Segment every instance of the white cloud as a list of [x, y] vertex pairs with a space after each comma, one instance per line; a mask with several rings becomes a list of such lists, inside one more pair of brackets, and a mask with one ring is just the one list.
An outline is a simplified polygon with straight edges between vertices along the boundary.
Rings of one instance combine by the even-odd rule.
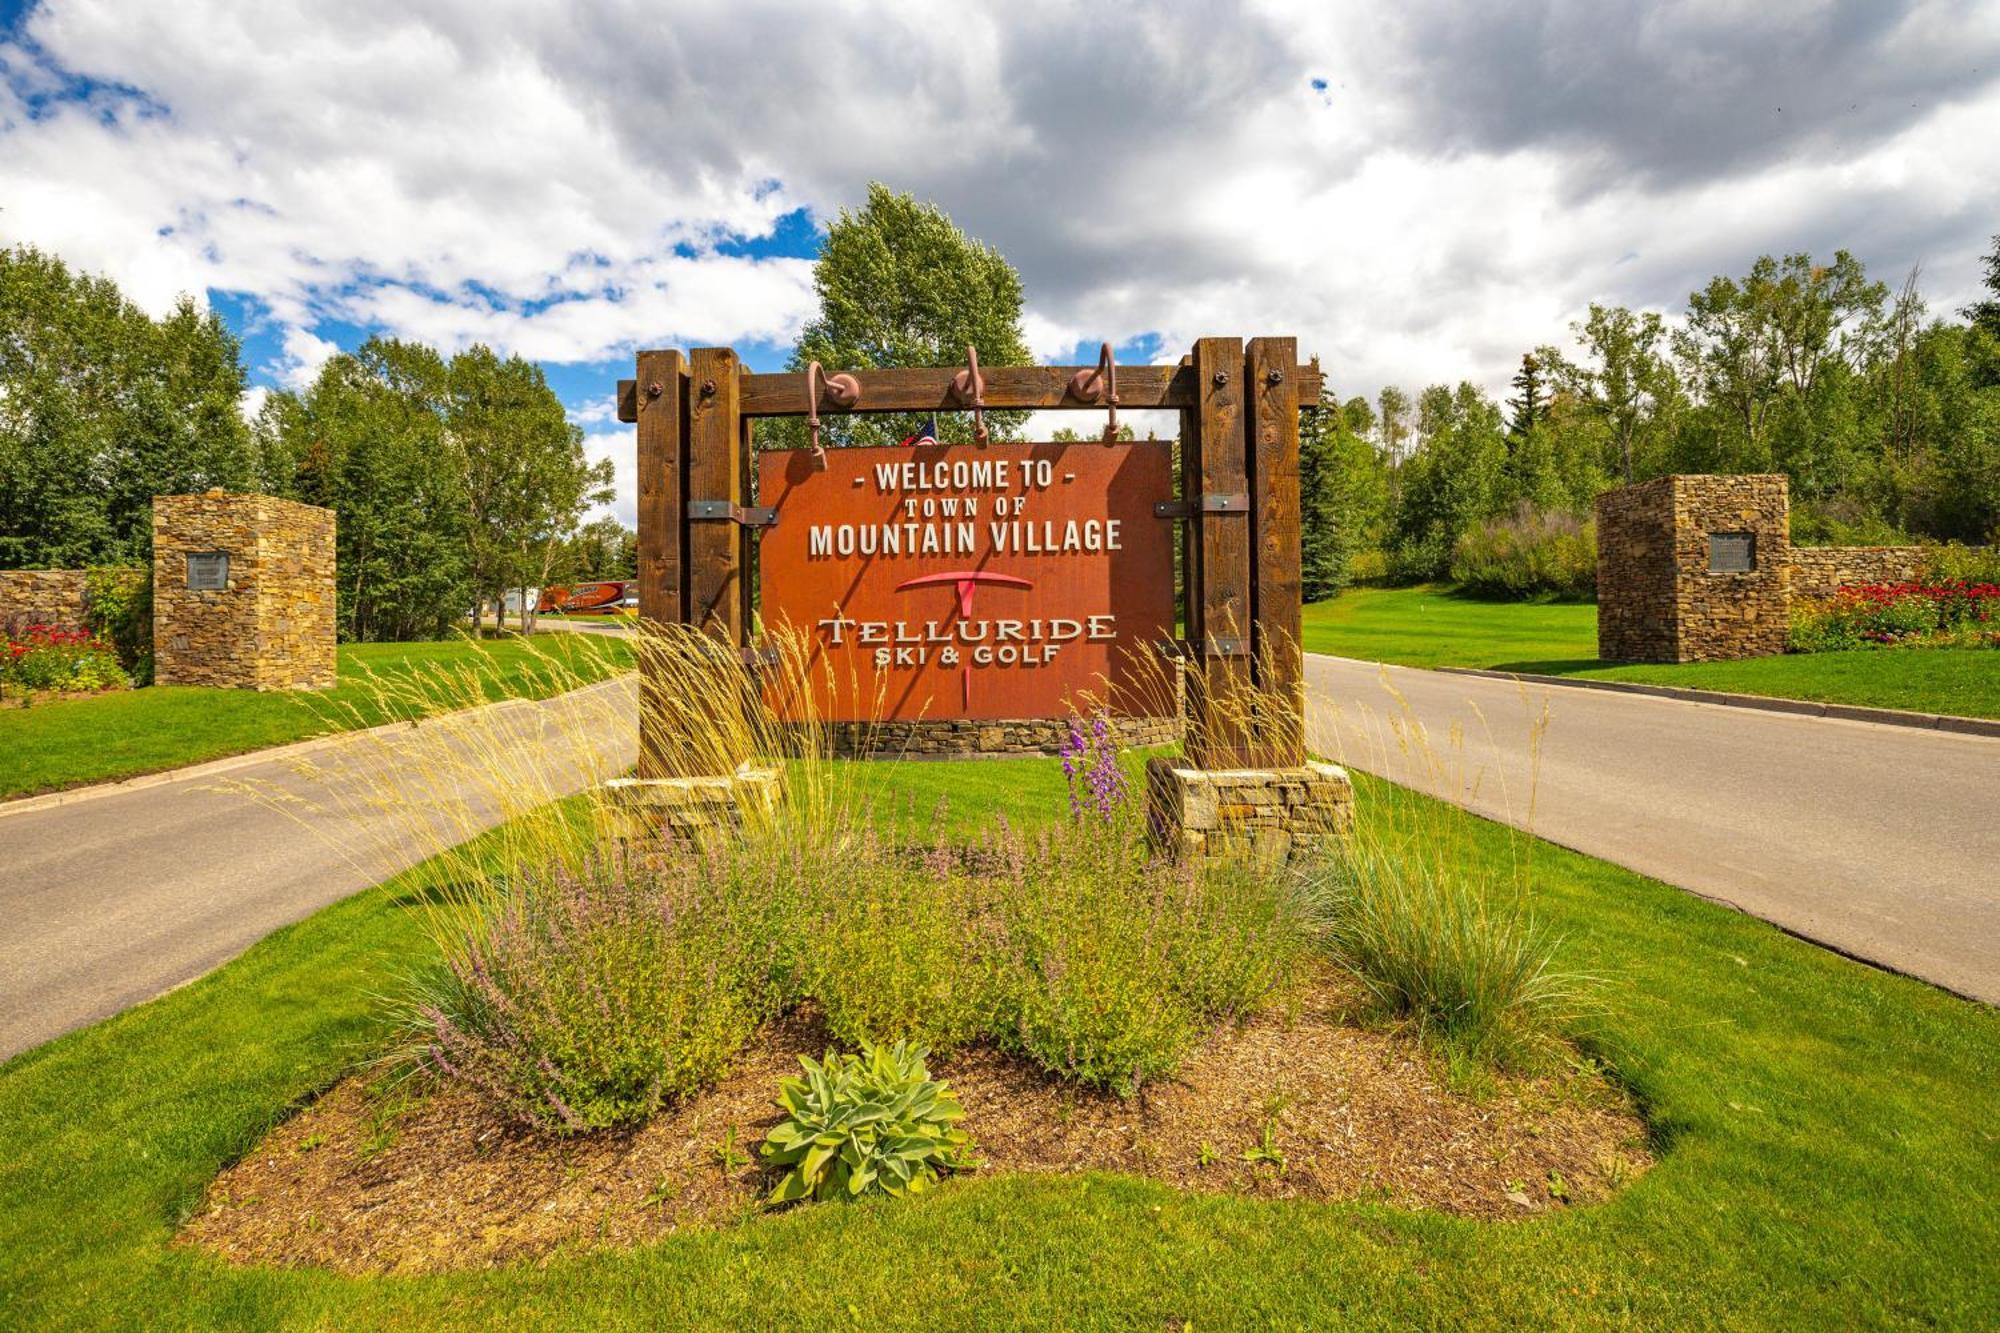
[[319, 337], [308, 330], [294, 326], [285, 328], [281, 338], [282, 354], [280, 360], [268, 368], [285, 386], [296, 391], [302, 391], [311, 385], [326, 362], [341, 350], [336, 343]]
[[[1041, 0], [963, 6], [743, 3], [651, 10], [609, 0], [554, 6], [522, 0], [125, 4], [110, 0], [45, 0], [24, 23], [32, 48], [0, 45], [0, 239], [33, 241], [112, 276], [152, 309], [210, 287], [258, 296], [285, 337], [279, 376], [296, 384], [325, 358], [328, 320], [383, 329], [455, 349], [477, 339], [545, 361], [600, 361], [641, 345], [790, 340], [814, 306], [808, 264], [727, 252], [798, 206], [826, 219], [877, 178], [935, 201], [1023, 270], [1029, 343], [1041, 356], [1157, 331], [1169, 360], [1201, 333], [1295, 333], [1343, 394], [1464, 377], [1499, 388], [1524, 348], [1559, 337], [1593, 300], [1673, 309], [1698, 282], [1771, 251], [1853, 249], [1884, 278], [1921, 260], [1936, 310], [1968, 300], [2000, 200], [1989, 144], [2000, 115], [2000, 8], [1964, 3], [1609, 6], [1566, 0], [1465, 7], [1422, 0], [1378, 9], [1275, 0], [1128, 5]], [[138, 92], [36, 102], [72, 74]], [[588, 430], [612, 424], [599, 402], [574, 412]], [[625, 433], [603, 432], [591, 447], [630, 452]]]

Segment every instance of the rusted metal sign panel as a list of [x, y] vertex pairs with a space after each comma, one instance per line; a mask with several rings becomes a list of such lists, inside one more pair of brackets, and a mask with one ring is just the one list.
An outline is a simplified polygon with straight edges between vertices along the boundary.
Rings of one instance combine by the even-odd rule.
[[760, 460], [758, 503], [776, 509], [777, 521], [759, 540], [761, 607], [767, 634], [809, 642], [816, 715], [827, 720], [1018, 719], [1058, 716], [1087, 697], [1129, 714], [1174, 712], [1156, 645], [1172, 636], [1172, 524], [1155, 516], [1154, 506], [1172, 496], [1169, 445], [1146, 442], [834, 449], [821, 469], [805, 450], [766, 453]]

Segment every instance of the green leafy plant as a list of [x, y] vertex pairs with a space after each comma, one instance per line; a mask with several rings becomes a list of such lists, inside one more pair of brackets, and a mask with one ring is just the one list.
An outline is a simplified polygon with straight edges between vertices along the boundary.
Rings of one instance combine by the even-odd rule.
[[1242, 1160], [1252, 1165], [1271, 1165], [1277, 1175], [1283, 1175], [1287, 1166], [1286, 1154], [1275, 1144], [1275, 1121], [1267, 1120], [1264, 1127], [1261, 1141], [1242, 1152]]
[[781, 1080], [778, 1103], [787, 1115], [769, 1134], [761, 1151], [771, 1165], [789, 1169], [771, 1196], [774, 1202], [859, 1196], [874, 1191], [900, 1196], [928, 1189], [942, 1171], [974, 1168], [970, 1135], [955, 1126], [964, 1113], [947, 1084], [930, 1078], [923, 1049], [898, 1042], [893, 1046], [865, 1045], [860, 1056], [829, 1051], [822, 1062], [800, 1057], [804, 1076]]
[[712, 1149], [722, 1172], [727, 1174], [750, 1164], [752, 1159], [737, 1147], [738, 1126], [733, 1122], [728, 1128], [722, 1141]]

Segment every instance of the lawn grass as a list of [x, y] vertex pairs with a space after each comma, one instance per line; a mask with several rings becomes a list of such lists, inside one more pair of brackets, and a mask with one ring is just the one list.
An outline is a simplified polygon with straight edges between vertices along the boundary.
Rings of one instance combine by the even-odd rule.
[[1495, 664], [1503, 670], [1669, 685], [1690, 688], [1984, 718], [2000, 718], [2000, 652], [1990, 649], [1912, 648], [1797, 654], [1722, 662], [1607, 666], [1593, 659], [1578, 661], [1527, 661]]
[[306, 693], [158, 686], [0, 711], [0, 799], [158, 771], [404, 718], [411, 713], [409, 691], [387, 683], [422, 672], [451, 683], [438, 691], [446, 706], [479, 695], [485, 698], [538, 697], [631, 665], [631, 647], [617, 638], [558, 633], [533, 637], [408, 643], [348, 644], [338, 648], [340, 684], [331, 690]]
[[1574, 676], [1984, 718], [2000, 717], [2000, 653], [1989, 649], [1882, 649], [1776, 656], [1729, 662], [1670, 664], [1609, 664], [1596, 658], [1596, 607], [1590, 604], [1493, 602], [1472, 598], [1440, 584], [1405, 588], [1360, 587], [1305, 608], [1303, 640], [1308, 651], [1416, 667], [1467, 666], [1536, 674]]
[[1596, 608], [1592, 604], [1500, 602], [1471, 598], [1441, 584], [1399, 588], [1355, 587], [1304, 608], [1302, 638], [1307, 651], [1417, 667], [1452, 666], [1488, 667], [1502, 661], [1595, 658], [1596, 649]]
[[[1531, 844], [1534, 908], [1565, 936], [1559, 962], [1607, 976], [1606, 1012], [1588, 1046], [1613, 1062], [1647, 1108], [1662, 1157], [1657, 1167], [1604, 1206], [1499, 1225], [1368, 1204], [1327, 1205], [1192, 1195], [1123, 1176], [969, 1178], [913, 1200], [821, 1206], [621, 1253], [559, 1255], [545, 1265], [413, 1279], [354, 1279], [313, 1271], [236, 1270], [170, 1239], [217, 1169], [250, 1149], [269, 1125], [375, 1048], [385, 1029], [379, 999], [420, 955], [422, 907], [405, 876], [282, 930], [200, 982], [0, 1065], [0, 1325], [251, 1327], [516, 1326], [1068, 1326], [1681, 1327], [1987, 1326], [2000, 1302], [2000, 1141], [1991, 1114], [2000, 1072], [2000, 1013], [1829, 953], [1659, 883], [1551, 846]], [[1054, 760], [870, 765], [865, 779], [878, 797], [1029, 816], [1063, 808], [1062, 780]], [[1511, 861], [1525, 843], [1503, 827], [1444, 814], [1436, 821], [1469, 863]], [[1387, 820], [1395, 803], [1429, 803], [1361, 777], [1361, 818]]]

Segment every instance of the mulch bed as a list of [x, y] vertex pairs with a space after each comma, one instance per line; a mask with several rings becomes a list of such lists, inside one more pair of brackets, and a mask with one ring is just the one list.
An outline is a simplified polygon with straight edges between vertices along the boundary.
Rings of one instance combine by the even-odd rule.
[[[931, 1065], [958, 1093], [985, 1164], [971, 1179], [1004, 1172], [1118, 1171], [1158, 1179], [1184, 1189], [1315, 1200], [1376, 1199], [1403, 1206], [1499, 1220], [1597, 1201], [1651, 1164], [1645, 1127], [1626, 1096], [1604, 1078], [1579, 1070], [1542, 1078], [1496, 1076], [1477, 1098], [1449, 1091], [1435, 1060], [1410, 1038], [1355, 1025], [1351, 999], [1329, 983], [1295, 1006], [1219, 1032], [1173, 1081], [1151, 1085], [1130, 1101], [1065, 1085], [1021, 1060], [977, 1049]], [[563, 1138], [526, 1131], [500, 1119], [459, 1085], [434, 1083], [382, 1092], [351, 1076], [274, 1131], [246, 1158], [220, 1175], [180, 1239], [240, 1263], [322, 1266], [348, 1273], [414, 1273], [542, 1259], [558, 1251], [636, 1245], [691, 1226], [727, 1224], [755, 1216], [776, 1179], [759, 1166], [756, 1148], [779, 1117], [772, 1100], [779, 1077], [796, 1072], [798, 1054], [820, 1055], [828, 1042], [808, 1013], [773, 1025], [719, 1085], [636, 1130]], [[1269, 1127], [1285, 1167], [1243, 1160]], [[734, 1155], [722, 1160], [732, 1126]]]

